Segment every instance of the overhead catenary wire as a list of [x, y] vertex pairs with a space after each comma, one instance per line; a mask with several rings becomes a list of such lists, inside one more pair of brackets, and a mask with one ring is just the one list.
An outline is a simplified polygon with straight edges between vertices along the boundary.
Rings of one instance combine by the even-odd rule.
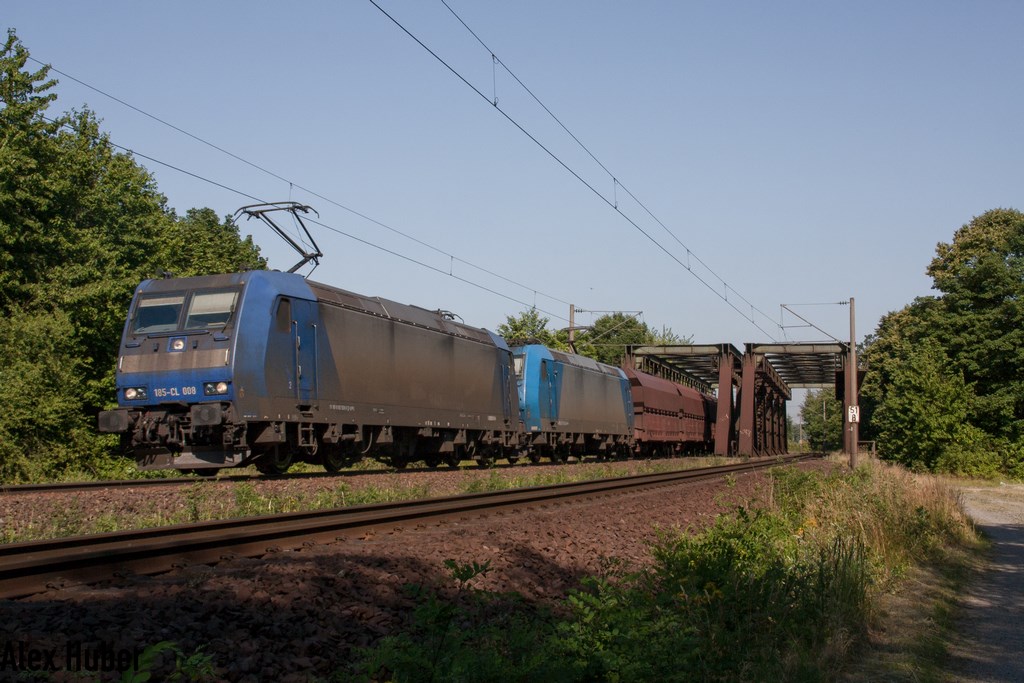
[[[266, 168], [144, 110], [132, 104], [36, 58], [29, 56], [30, 60], [82, 86], [114, 101], [142, 115], [269, 176], [288, 184], [289, 188], [289, 200], [293, 189], [298, 189], [368, 222], [449, 258], [450, 262], [458, 262], [475, 270], [556, 302], [570, 306], [569, 301], [522, 283], [444, 250], [302, 185], [286, 178]], [[136, 153], [140, 157], [145, 158], [185, 174], [223, 188], [232, 189], [164, 162]], [[247, 198], [254, 199], [250, 194], [239, 193]], [[527, 307], [537, 308], [535, 304], [522, 304]], [[564, 320], [564, 316], [556, 315], [558, 319]], [[518, 303], [523, 303], [516, 299], [512, 299]], [[555, 315], [545, 311], [549, 315]]]
[[[770, 321], [770, 316], [758, 308], [733, 288], [729, 288], [724, 279], [719, 276], [698, 256], [666, 225], [627, 187], [597, 157], [554, 113], [494, 52], [452, 8], [446, 0], [439, 0], [491, 56], [493, 61], [501, 66], [558, 125], [613, 181], [613, 207], [618, 211], [617, 189], [621, 187], [634, 202], [638, 205], [686, 251], [687, 263], [683, 267], [692, 272], [692, 267], [689, 261], [691, 256], [744, 302], [750, 306], [752, 313], [749, 319], [752, 323], [754, 310]], [[745, 316], [742, 311], [737, 310], [740, 314]]]
[[[471, 268], [546, 298], [569, 306], [568, 301], [517, 281], [455, 255], [395, 228], [289, 179], [142, 109], [45, 62], [30, 56], [31, 60], [48, 68], [52, 71], [196, 141], [289, 185], [289, 195], [296, 188], [371, 223], [449, 258], [451, 264], [457, 261]], [[695, 272], [689, 262], [691, 256], [728, 289], [732, 289], [694, 253], [685, 245], [627, 188], [616, 179], [607, 168], [496, 55], [492, 54], [494, 64], [500, 64], [589, 156], [611, 176], [615, 185], [619, 186], [683, 246], [687, 254], [687, 263], [683, 263], [633, 220], [619, 209], [617, 201], [611, 202], [506, 113], [497, 106], [496, 83], [493, 104], [510, 122], [600, 198], [615, 209], [624, 219], [677, 263], [689, 271], [697, 280], [769, 337], [768, 333], [724, 296], [718, 294], [711, 284]], [[487, 99], [482, 93], [372, 0], [376, 7], [480, 96]], [[245, 197], [256, 199], [252, 196], [163, 161], [135, 152], [136, 155], [213, 185], [236, 192]], [[367, 242], [365, 243], [439, 272], [444, 271], [417, 260]], [[496, 291], [452, 274], [450, 267], [448, 274], [454, 278], [490, 292]], [[498, 293], [503, 297], [529, 308], [537, 308], [536, 301], [532, 304]], [[483, 42], [445, 2], [448, 8], [485, 48], [489, 49]], [[564, 316], [538, 308], [537, 310], [564, 321]], [[333, 228], [321, 226], [353, 239], [360, 239]], [[734, 290], [736, 295], [754, 310], [755, 306]]]
[[[620, 215], [638, 231], [725, 303], [774, 341], [774, 337], [756, 323], [753, 313], [749, 316], [728, 299], [728, 291], [732, 290], [736, 296], [765, 319], [775, 324], [774, 320], [732, 287], [689, 248], [593, 154], [589, 148], [541, 101], [452, 8], [445, 0], [440, 1], [489, 54], [494, 62], [500, 65], [605, 172], [613, 180], [613, 191], [620, 187], [660, 226], [686, 251], [687, 263], [683, 262], [619, 208], [617, 197], [610, 200], [540, 141], [509, 114], [498, 106], [496, 94], [493, 100], [488, 99], [486, 95], [374, 0], [367, 0], [376, 8], [467, 86], [488, 102], [511, 123], [560, 165]], [[712, 276], [724, 286], [724, 293], [719, 293], [716, 288], [695, 272], [690, 261], [691, 256]]]
[[[813, 303], [791, 304], [780, 304], [780, 321], [779, 325], [782, 329], [799, 328], [812, 328], [823, 334], [839, 344], [844, 342], [830, 333], [822, 329], [811, 321], [792, 310], [792, 306], [824, 306], [847, 305], [850, 303], [843, 300], [839, 302], [827, 302]], [[785, 310], [805, 323], [804, 325], [784, 325], [783, 317]]]
[[[320, 221], [306, 217], [305, 220], [322, 228], [393, 256], [435, 272], [525, 307], [532, 308], [545, 315], [562, 320], [568, 320], [565, 316], [546, 310], [484, 285], [383, 246], [377, 244]], [[259, 197], [185, 169], [119, 144], [107, 137], [107, 142], [113, 147], [133, 156], [155, 163], [203, 182], [210, 184], [258, 203], [268, 203], [266, 199]], [[46, 117], [42, 117], [48, 122], [61, 125], [61, 122]], [[62, 124], [70, 127], [69, 123]]]
[[[498, 57], [492, 53], [493, 63], [501, 65], [590, 157], [611, 177], [615, 186], [619, 186], [686, 250], [687, 262], [683, 263], [651, 235], [618, 207], [618, 201], [609, 202], [604, 195], [566, 164], [556, 155], [497, 105], [496, 82], [493, 104], [510, 122], [600, 198], [608, 204], [636, 229], [677, 263], [691, 273], [694, 278], [769, 337], [765, 330], [729, 300], [728, 290], [732, 289], [735, 295], [759, 313], [758, 309], [727, 283], [683, 243], [641, 202], [610, 171]], [[450, 263], [457, 261], [471, 268], [543, 297], [568, 305], [568, 301], [519, 282], [446, 251], [395, 228], [289, 179], [146, 111], [128, 102], [33, 57], [28, 58], [67, 78], [186, 136], [289, 185], [289, 197], [293, 188], [299, 189], [360, 218], [449, 258]], [[372, 0], [377, 8], [481, 97], [488, 98]], [[216, 186], [236, 192], [248, 198], [254, 197], [171, 164], [134, 152], [139, 156]], [[725, 295], [719, 294], [709, 282], [694, 271], [689, 261], [691, 257], [709, 273], [724, 285]], [[438, 272], [443, 270], [360, 239], [370, 245]], [[444, 4], [485, 48], [490, 49], [448, 5]], [[494, 293], [492, 289], [453, 275], [449, 266], [447, 275]], [[498, 293], [502, 297], [528, 307], [536, 308], [536, 301], [532, 304]], [[340, 234], [359, 240], [352, 235], [328, 226], [322, 226]], [[564, 316], [537, 308], [544, 313], [565, 321]]]
[[[623, 326], [632, 319], [638, 319], [644, 313], [641, 311], [624, 314], [624, 318], [614, 326], [588, 339], [588, 343], [593, 343], [598, 339], [607, 335]], [[622, 344], [614, 344], [615, 347]]]

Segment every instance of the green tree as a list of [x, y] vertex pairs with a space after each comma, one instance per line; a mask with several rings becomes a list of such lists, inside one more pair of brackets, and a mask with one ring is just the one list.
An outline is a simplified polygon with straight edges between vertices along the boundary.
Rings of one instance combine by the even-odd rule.
[[655, 339], [655, 335], [645, 323], [633, 315], [618, 312], [604, 315], [596, 319], [589, 329], [581, 336], [577, 346], [580, 353], [607, 364], [617, 366], [621, 363], [625, 355], [627, 346], [651, 343]]
[[75, 115], [54, 139], [60, 149], [53, 166], [45, 170], [53, 189], [53, 205], [46, 223], [51, 241], [46, 272], [34, 285], [33, 307], [66, 311], [75, 327], [81, 350], [83, 379], [91, 412], [97, 410], [112, 397], [112, 369], [128, 303], [139, 280], [156, 272], [163, 248], [162, 237], [172, 224], [163, 195], [158, 192], [151, 176], [128, 155], [115, 152], [90, 111]]
[[175, 219], [162, 244], [162, 262], [167, 270], [181, 277], [242, 270], [265, 269], [267, 264], [251, 237], [241, 238], [237, 225], [231, 216], [225, 216], [222, 222], [211, 208], [189, 209], [184, 217]]
[[685, 345], [692, 344], [692, 336], [681, 336], [674, 332], [671, 327], [664, 326], [659, 330], [650, 329], [650, 336], [646, 343], [652, 345]]
[[51, 192], [45, 174], [38, 171], [51, 163], [58, 152], [52, 140], [65, 121], [47, 121], [43, 114], [56, 95], [48, 92], [56, 82], [47, 78], [48, 67], [34, 72], [23, 71], [28, 58], [28, 52], [13, 33], [9, 31], [0, 60], [0, 187], [0, 305], [5, 310], [28, 299], [30, 283], [38, 281], [44, 271], [47, 246], [45, 218], [49, 209]]
[[48, 110], [55, 101], [47, 66], [33, 72], [25, 69], [30, 54], [10, 30], [0, 56], [0, 314], [6, 325], [0, 332], [0, 355], [12, 362], [3, 372], [2, 398], [15, 401], [18, 409], [0, 411], [0, 470], [6, 478], [31, 476], [40, 472], [56, 473], [69, 467], [105, 467], [95, 455], [108, 440], [91, 432], [95, 413], [112, 401], [114, 366], [120, 334], [134, 287], [142, 280], [168, 269], [190, 274], [265, 266], [251, 240], [240, 240], [232, 222], [221, 223], [209, 209], [190, 211], [180, 220], [170, 211], [152, 176], [128, 154], [118, 153], [88, 110], [53, 115]]
[[[670, 345], [691, 343], [691, 338], [677, 335], [670, 327], [662, 327], [660, 331], [656, 331], [634, 316], [618, 312], [599, 316], [589, 328], [578, 330], [575, 336], [575, 352], [610, 365], [618, 366], [622, 361], [627, 345]], [[515, 316], [507, 316], [506, 321], [497, 327], [497, 333], [506, 339], [510, 344], [539, 343], [557, 350], [570, 351], [567, 330], [552, 331], [548, 329], [549, 318], [543, 316], [533, 307]]]
[[47, 110], [54, 100], [45, 67], [36, 72], [23, 71], [29, 53], [10, 32], [0, 62], [0, 180], [0, 263], [4, 265], [0, 279], [0, 311], [65, 311], [76, 334], [82, 379], [85, 386], [108, 373], [117, 347], [110, 342], [119, 336], [128, 299], [141, 274], [153, 271], [152, 257], [160, 251], [159, 235], [171, 223], [150, 175], [125, 154], [116, 154], [106, 137], [101, 134], [95, 117], [88, 111], [59, 115], [50, 123]]
[[824, 389], [816, 391], [809, 391], [800, 410], [801, 420], [804, 425], [803, 435], [811, 449], [829, 452], [841, 449], [843, 444], [843, 403], [836, 398], [834, 390], [828, 389]]
[[881, 451], [888, 456], [919, 468], [976, 473], [1019, 471], [1024, 454], [1024, 230], [1024, 214], [1010, 209], [995, 209], [977, 217], [956, 232], [952, 243], [939, 243], [928, 271], [939, 295], [919, 298], [909, 305], [882, 318], [874, 335], [868, 338], [863, 357], [868, 367], [862, 393], [864, 435], [878, 440]]
[[628, 346], [637, 345], [670, 345], [691, 343], [691, 339], [677, 334], [668, 327], [662, 327], [660, 331], [656, 331], [634, 315], [618, 312], [604, 315], [596, 319], [590, 328], [581, 334], [577, 343], [578, 352], [604, 363], [617, 366], [622, 362]]
[[539, 343], [551, 348], [562, 350], [568, 350], [568, 346], [557, 334], [548, 329], [549, 318], [543, 317], [536, 308], [532, 307], [515, 316], [506, 316], [506, 321], [497, 327], [497, 333], [501, 336], [511, 345], [519, 345], [529, 343]]
[[860, 388], [861, 424], [861, 438], [878, 440], [879, 436], [873, 417], [874, 413], [885, 401], [900, 365], [906, 361], [905, 355], [907, 349], [934, 338], [934, 331], [942, 318], [941, 303], [937, 297], [920, 297], [899, 311], [890, 312], [881, 319], [874, 333], [868, 336], [858, 356], [866, 369], [865, 378]]
[[973, 415], [978, 426], [990, 434], [1018, 442], [1024, 439], [1024, 213], [1010, 209], [995, 209], [978, 216], [955, 233], [952, 243], [940, 243], [928, 271], [941, 295], [942, 320], [933, 331], [954, 366], [975, 389], [977, 401]]
[[102, 446], [97, 440], [86, 417], [81, 393], [75, 391], [81, 380], [80, 346], [69, 317], [61, 312], [28, 312], [13, 310], [0, 317], [0, 348], [4, 361], [0, 366], [0, 405], [4, 406], [0, 418], [0, 481], [16, 481], [40, 479], [53, 474], [53, 470], [92, 470], [92, 460], [102, 456]]
[[802, 422], [798, 423], [794, 420], [793, 416], [787, 413], [786, 418], [788, 448], [789, 452], [795, 452], [803, 450], [803, 443], [800, 439], [805, 438], [802, 432]]
[[918, 470], [950, 469], [942, 463], [958, 461], [960, 453], [973, 451], [983, 440], [983, 433], [968, 422], [974, 394], [958, 371], [953, 370], [946, 354], [933, 338], [915, 343], [905, 343], [897, 350], [902, 361], [894, 365], [885, 399], [872, 416], [879, 439], [898, 461]]

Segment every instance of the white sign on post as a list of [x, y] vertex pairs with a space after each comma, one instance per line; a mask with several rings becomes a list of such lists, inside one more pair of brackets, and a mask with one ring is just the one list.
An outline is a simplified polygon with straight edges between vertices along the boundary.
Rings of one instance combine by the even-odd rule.
[[850, 423], [859, 423], [859, 406], [856, 405], [848, 407], [848, 417], [847, 421]]

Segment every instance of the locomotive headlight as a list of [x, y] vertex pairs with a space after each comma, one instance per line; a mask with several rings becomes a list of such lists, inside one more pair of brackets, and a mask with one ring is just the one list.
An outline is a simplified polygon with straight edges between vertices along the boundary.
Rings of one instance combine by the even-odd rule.
[[218, 382], [204, 382], [204, 395], [223, 395], [227, 393], [230, 386], [228, 382], [222, 381]]
[[182, 351], [185, 347], [185, 340], [179, 338], [173, 340], [171, 344], [171, 349], [174, 351]]
[[127, 400], [144, 400], [148, 397], [146, 389], [143, 387], [130, 387], [125, 389], [124, 395]]

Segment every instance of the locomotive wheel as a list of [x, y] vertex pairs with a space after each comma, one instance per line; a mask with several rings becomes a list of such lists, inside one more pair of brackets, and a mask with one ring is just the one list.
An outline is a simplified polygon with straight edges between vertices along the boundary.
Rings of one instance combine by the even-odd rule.
[[424, 462], [427, 467], [433, 468], [437, 468], [441, 463], [441, 456], [437, 455], [432, 455], [424, 457]]
[[265, 453], [255, 464], [257, 468], [261, 473], [269, 475], [277, 475], [286, 473], [293, 461], [293, 456], [292, 451], [288, 448], [283, 448], [279, 446], [274, 446]]
[[464, 447], [460, 445], [456, 445], [453, 452], [445, 454], [444, 461], [450, 469], [458, 469], [463, 457], [465, 451]]
[[190, 469], [181, 471], [185, 474], [193, 474], [205, 478], [210, 478], [214, 477], [218, 474], [219, 470], [218, 468], [203, 468], [201, 469]]
[[325, 470], [330, 473], [337, 473], [348, 464], [347, 460], [341, 448], [335, 446], [325, 448], [321, 456], [321, 463]]
[[443, 454], [443, 461], [450, 469], [458, 469], [462, 461], [468, 458], [475, 452], [476, 448], [475, 444], [471, 442], [468, 446], [464, 444], [455, 444], [452, 452]]
[[490, 467], [494, 465], [496, 459], [495, 450], [493, 447], [490, 446], [479, 449], [478, 455], [474, 457], [479, 467], [484, 468]]
[[538, 464], [542, 461], [542, 455], [535, 450], [530, 450], [527, 455], [529, 461], [533, 464]]

